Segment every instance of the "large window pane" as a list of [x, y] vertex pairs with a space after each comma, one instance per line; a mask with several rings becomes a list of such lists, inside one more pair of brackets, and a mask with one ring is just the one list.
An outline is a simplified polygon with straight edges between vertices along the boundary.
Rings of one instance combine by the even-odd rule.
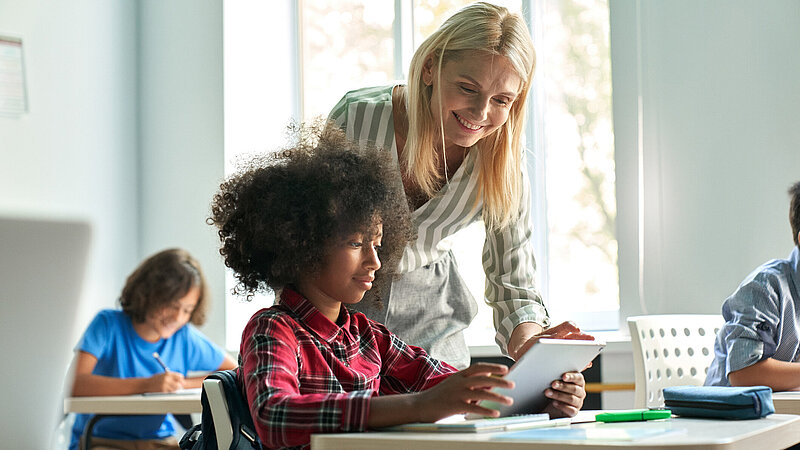
[[542, 41], [538, 43], [539, 61], [538, 82], [545, 83], [545, 139], [548, 240], [548, 272], [549, 310], [558, 319], [584, 318], [579, 325], [594, 321], [593, 328], [615, 327], [619, 304], [617, 260], [614, 148], [611, 114], [611, 94], [608, 5], [606, 0], [544, 0], [543, 15], [540, 19]]
[[327, 116], [330, 110], [348, 90], [364, 87], [388, 84], [393, 79], [394, 45], [393, 32], [394, 0], [315, 0], [301, 2], [302, 75], [303, 117], [309, 119], [318, 116]]

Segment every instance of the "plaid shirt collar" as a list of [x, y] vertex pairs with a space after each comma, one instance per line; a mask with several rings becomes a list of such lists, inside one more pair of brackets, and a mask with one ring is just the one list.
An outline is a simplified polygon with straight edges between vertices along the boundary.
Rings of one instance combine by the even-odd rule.
[[350, 315], [346, 307], [342, 306], [337, 322], [343, 323], [341, 326], [331, 321], [325, 316], [309, 301], [303, 296], [290, 287], [285, 287], [281, 293], [280, 299], [278, 303], [290, 309], [300, 320], [308, 328], [324, 340], [330, 343], [339, 335], [341, 331], [349, 329], [350, 323]]

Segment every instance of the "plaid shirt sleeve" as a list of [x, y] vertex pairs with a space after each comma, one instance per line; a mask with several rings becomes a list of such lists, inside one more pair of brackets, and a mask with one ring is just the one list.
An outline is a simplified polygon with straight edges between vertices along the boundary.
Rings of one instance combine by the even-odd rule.
[[421, 348], [407, 344], [386, 329], [383, 325], [372, 321], [374, 335], [382, 358], [382, 364], [380, 394], [385, 395], [419, 392], [433, 387], [457, 371], [457, 369], [442, 361], [432, 358]]
[[299, 384], [300, 372], [314, 368], [304, 367], [300, 358], [300, 343], [294, 332], [296, 325], [281, 315], [267, 312], [254, 316], [245, 328], [241, 346], [241, 374], [247, 401], [259, 436], [263, 443], [270, 448], [308, 445], [312, 433], [363, 431], [366, 427], [370, 399], [373, 394], [372, 390], [332, 393], [324, 386], [319, 387], [320, 393], [301, 394]]

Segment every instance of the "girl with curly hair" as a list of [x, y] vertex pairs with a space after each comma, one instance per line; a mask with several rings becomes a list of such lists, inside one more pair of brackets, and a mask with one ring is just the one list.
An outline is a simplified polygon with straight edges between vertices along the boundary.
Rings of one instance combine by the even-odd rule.
[[277, 304], [255, 313], [244, 330], [241, 343], [239, 377], [260, 439], [270, 448], [308, 446], [313, 433], [350, 432], [411, 422], [431, 422], [459, 412], [496, 416], [498, 412], [475, 404], [484, 399], [510, 405], [511, 399], [489, 390], [494, 387], [512, 387], [512, 383], [499, 377], [507, 372], [505, 365], [478, 363], [460, 372], [444, 362], [431, 358], [423, 349], [406, 344], [383, 326], [350, 309], [370, 290], [388, 280], [411, 233], [410, 220], [397, 171], [389, 154], [370, 146], [356, 148], [337, 128], [321, 126], [314, 129], [299, 129], [297, 142], [291, 149], [250, 161], [246, 168], [223, 183], [213, 201], [210, 222], [218, 227], [225, 264], [235, 271], [238, 292], [251, 295], [257, 291], [276, 291]]

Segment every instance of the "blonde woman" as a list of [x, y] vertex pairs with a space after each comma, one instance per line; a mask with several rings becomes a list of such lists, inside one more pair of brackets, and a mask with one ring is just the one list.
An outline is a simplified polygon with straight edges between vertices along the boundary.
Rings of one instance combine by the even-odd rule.
[[[535, 52], [524, 19], [502, 7], [480, 2], [466, 6], [444, 22], [416, 51], [410, 64], [408, 84], [360, 89], [347, 93], [333, 109], [329, 118], [353, 140], [380, 145], [396, 155], [417, 236], [404, 251], [397, 276], [382, 294], [382, 308], [374, 302], [361, 302], [358, 309], [385, 325], [406, 342], [425, 348], [432, 356], [460, 368], [468, 367], [470, 358], [462, 333], [478, 311], [475, 301], [458, 273], [456, 262], [444, 239], [476, 221], [484, 222], [486, 233], [481, 260], [486, 274], [485, 299], [493, 309], [497, 343], [504, 352], [516, 359], [544, 334], [559, 337], [587, 337], [569, 322], [549, 329], [549, 317], [534, 283], [535, 263], [531, 239], [530, 196], [521, 140], [527, 98], [535, 66]], [[549, 408], [557, 415], [575, 415], [586, 397], [581, 373], [567, 373], [546, 392], [554, 400]]]

